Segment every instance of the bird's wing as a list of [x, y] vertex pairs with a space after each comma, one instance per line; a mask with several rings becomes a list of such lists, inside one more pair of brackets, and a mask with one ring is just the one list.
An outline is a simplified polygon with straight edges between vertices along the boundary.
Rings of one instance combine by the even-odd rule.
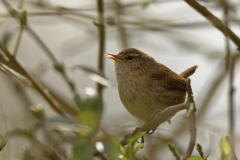
[[172, 71], [166, 67], [158, 72], [151, 74], [151, 78], [156, 81], [157, 81], [157, 84], [167, 89], [172, 90], [177, 90], [186, 92], [187, 88], [187, 83], [186, 79], [185, 79], [179, 75]]

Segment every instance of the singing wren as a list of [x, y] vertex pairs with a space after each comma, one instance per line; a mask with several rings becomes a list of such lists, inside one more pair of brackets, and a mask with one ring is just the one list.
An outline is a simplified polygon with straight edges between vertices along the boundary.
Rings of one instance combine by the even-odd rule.
[[132, 115], [142, 120], [147, 121], [153, 113], [157, 110], [162, 110], [170, 106], [176, 105], [185, 102], [186, 97], [187, 85], [187, 78], [193, 74], [197, 68], [196, 64], [190, 68], [179, 74], [174, 72], [164, 65], [155, 61], [152, 57], [140, 50], [133, 48], [123, 50], [116, 55], [112, 54], [106, 54], [106, 58], [114, 60], [114, 67], [116, 78], [118, 85], [118, 89], [120, 98], [124, 106], [128, 111]]

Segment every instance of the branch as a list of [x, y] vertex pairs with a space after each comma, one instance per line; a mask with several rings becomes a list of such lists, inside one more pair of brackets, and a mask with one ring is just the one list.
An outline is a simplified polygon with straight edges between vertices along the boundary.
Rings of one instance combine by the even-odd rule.
[[191, 156], [193, 150], [196, 142], [196, 136], [197, 132], [196, 125], [196, 120], [195, 111], [196, 113], [195, 103], [193, 98], [193, 94], [192, 89], [190, 83], [190, 79], [188, 79], [187, 92], [188, 93], [187, 104], [190, 104], [187, 106], [189, 106], [187, 114], [186, 115], [188, 119], [189, 117], [189, 127], [190, 135], [190, 139], [187, 150], [185, 154], [184, 159], [185, 159]]
[[[231, 58], [231, 53], [229, 40], [227, 36], [225, 36], [225, 42], [226, 62], [225, 68], [226, 72], [229, 71], [229, 97], [228, 95], [229, 101], [228, 115], [229, 117], [229, 134], [232, 140], [232, 150], [234, 150], [234, 138], [235, 140], [234, 134], [234, 130], [235, 128], [234, 123], [235, 117], [234, 110], [235, 112], [234, 101], [234, 87], [233, 83], [234, 79], [234, 66], [232, 62], [230, 56]], [[224, 18], [223, 17], [225, 25], [228, 27], [228, 21], [229, 17], [228, 10], [228, 5], [224, 5], [226, 6], [223, 6]], [[224, 0], [224, 4], [225, 3], [227, 2]]]
[[230, 38], [237, 47], [237, 50], [240, 51], [240, 40], [231, 29], [223, 24], [222, 21], [215, 16], [203, 6], [200, 4], [195, 0], [184, 0], [185, 2], [196, 10], [203, 16], [211, 22], [213, 26], [214, 26], [224, 34], [225, 36]]
[[14, 58], [15, 57], [17, 53], [19, 46], [22, 36], [23, 31], [23, 27], [21, 25], [19, 32], [16, 43], [13, 53]]
[[153, 133], [159, 125], [167, 121], [172, 117], [178, 112], [182, 110], [186, 109], [187, 105], [184, 103], [176, 105], [172, 106], [171, 106], [161, 111], [156, 111], [153, 115], [151, 119], [143, 124], [144, 125], [140, 127], [135, 129], [133, 132], [124, 136], [124, 140], [123, 138], [120, 142], [122, 146], [126, 145], [128, 140], [133, 137], [136, 133], [140, 132], [144, 132], [148, 133], [152, 130]]
[[187, 108], [188, 106], [189, 122], [190, 139], [189, 143], [188, 148], [186, 152], [185, 157], [186, 158], [190, 157], [194, 148], [196, 139], [196, 130], [197, 132], [196, 125], [196, 121], [195, 110], [196, 112], [195, 106], [195, 102], [194, 104], [192, 89], [190, 83], [190, 79], [188, 79], [188, 83], [187, 92], [188, 94], [187, 101], [186, 105], [185, 103], [172, 106], [171, 106], [167, 108], [162, 111], [157, 111], [151, 116], [152, 118], [143, 124], [143, 126], [137, 128], [131, 133], [124, 136], [124, 140], [123, 138], [120, 142], [122, 146], [126, 145], [128, 140], [133, 137], [136, 133], [141, 132], [149, 133], [151, 130], [152, 132], [151, 133], [153, 133], [159, 125], [167, 121], [169, 121], [169, 118], [172, 117], [178, 112]]
[[[7, 65], [9, 68], [14, 69], [11, 67], [17, 68], [17, 72], [20, 71], [19, 73], [23, 73], [23, 76], [30, 80], [34, 89], [40, 93], [50, 105], [56, 112], [63, 116], [67, 115], [61, 110], [59, 105], [56, 101], [49, 93], [46, 88], [40, 83], [23, 68], [17, 61], [14, 56], [16, 55], [17, 49], [20, 42], [21, 34], [22, 34], [20, 30], [20, 33], [18, 37], [18, 41], [16, 45], [15, 52], [13, 56], [9, 53], [5, 53], [6, 55], [11, 61], [7, 62], [3, 60], [2, 63]], [[19, 21], [21, 25], [21, 27], [25, 27], [26, 31], [32, 36], [53, 62], [55, 66], [59, 66], [63, 68], [63, 65], [60, 63], [51, 51], [47, 46], [40, 38], [31, 28], [31, 27], [27, 25], [27, 15], [24, 16], [26, 16], [23, 25], [22, 22], [23, 22], [21, 18], [22, 15], [15, 11], [13, 7], [10, 5], [8, 1], [4, 0], [2, 0], [3, 3], [6, 8], [12, 17]], [[64, 68], [60, 72], [63, 78], [69, 86], [69, 87], [75, 96], [77, 93], [74, 86], [73, 82], [69, 79], [68, 75], [65, 73]]]
[[118, 30], [121, 42], [121, 46], [123, 49], [128, 48], [128, 41], [126, 29], [123, 23], [121, 23], [122, 20], [121, 16], [120, 16], [123, 11], [122, 4], [118, 1], [120, 0], [114, 0], [114, 4], [116, 5], [115, 13], [116, 11], [116, 18], [120, 23], [117, 23]]
[[[104, 56], [105, 42], [105, 34], [104, 17], [104, 5], [103, 0], [97, 0], [98, 18], [98, 23], [97, 25], [99, 33], [98, 39], [99, 37], [99, 43], [98, 60], [98, 69], [99, 73], [103, 73], [104, 62], [104, 58], [103, 54]], [[100, 97], [102, 92], [103, 86], [101, 84], [97, 83], [97, 92]]]

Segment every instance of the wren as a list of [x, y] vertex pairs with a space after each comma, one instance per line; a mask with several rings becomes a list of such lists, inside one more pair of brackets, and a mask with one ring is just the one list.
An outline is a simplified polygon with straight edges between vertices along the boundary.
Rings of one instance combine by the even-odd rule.
[[147, 121], [153, 113], [157, 110], [162, 110], [170, 106], [176, 105], [185, 102], [186, 97], [187, 85], [187, 78], [193, 74], [197, 68], [196, 64], [179, 74], [174, 72], [164, 65], [155, 61], [152, 57], [145, 53], [137, 49], [133, 48], [123, 50], [116, 55], [112, 54], [106, 54], [106, 58], [114, 60], [114, 69], [118, 86], [118, 90], [120, 98], [124, 106], [128, 111], [132, 115], [142, 120]]

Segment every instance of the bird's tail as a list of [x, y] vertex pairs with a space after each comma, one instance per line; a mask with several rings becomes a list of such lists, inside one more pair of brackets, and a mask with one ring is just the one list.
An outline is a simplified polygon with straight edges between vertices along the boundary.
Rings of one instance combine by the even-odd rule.
[[198, 66], [196, 65], [193, 66], [187, 69], [181, 73], [180, 72], [180, 76], [181, 76], [186, 79], [193, 74], [194, 74]]

